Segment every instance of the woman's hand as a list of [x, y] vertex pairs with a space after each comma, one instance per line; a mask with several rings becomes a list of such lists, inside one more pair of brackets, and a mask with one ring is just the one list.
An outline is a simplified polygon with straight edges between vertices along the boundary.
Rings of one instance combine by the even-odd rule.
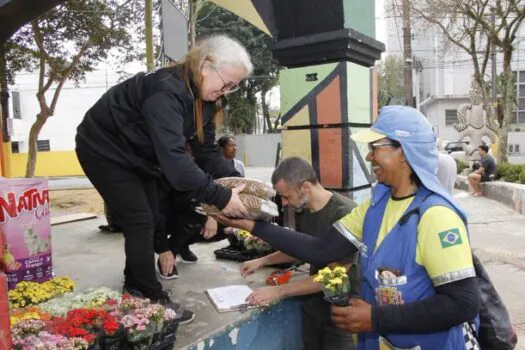
[[207, 220], [204, 226], [201, 230], [201, 235], [206, 239], [210, 239], [216, 235], [218, 229], [218, 225], [217, 221], [210, 216], [208, 216]]
[[245, 185], [240, 185], [232, 189], [232, 194], [230, 200], [226, 206], [221, 213], [226, 216], [240, 218], [247, 216], [248, 214], [247, 210], [243, 204], [240, 199], [239, 194], [245, 187]]
[[236, 219], [224, 216], [225, 215], [213, 215], [214, 219], [225, 226], [237, 228], [243, 230], [250, 232], [252, 232], [255, 225], [255, 221], [246, 219]]
[[175, 258], [174, 254], [170, 251], [165, 251], [167, 252], [160, 253], [159, 256], [159, 260], [161, 268], [161, 273], [166, 276], [172, 273], [175, 265]]

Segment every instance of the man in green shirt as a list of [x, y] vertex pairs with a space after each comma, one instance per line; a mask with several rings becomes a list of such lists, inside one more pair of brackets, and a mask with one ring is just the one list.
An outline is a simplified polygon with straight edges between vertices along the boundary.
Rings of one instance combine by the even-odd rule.
[[[319, 182], [315, 171], [309, 163], [299, 157], [291, 157], [282, 161], [272, 175], [272, 184], [282, 200], [283, 206], [289, 205], [295, 209], [295, 222], [297, 231], [316, 236], [328, 231], [332, 224], [350, 212], [356, 205], [352, 200], [339, 194], [326, 190]], [[320, 285], [313, 281], [313, 277], [323, 266], [310, 266], [310, 277], [283, 285], [263, 287], [256, 290], [248, 297], [248, 302], [257, 305], [267, 305], [291, 296], [305, 296], [302, 307], [303, 341], [305, 350], [327, 350], [354, 349], [352, 338], [351, 334], [335, 327], [330, 317], [330, 304], [324, 300]], [[244, 277], [265, 266], [284, 263], [297, 263], [296, 259], [279, 251], [261, 258], [245, 262], [241, 267], [241, 273]], [[348, 257], [352, 262], [354, 257]], [[358, 287], [354, 284], [353, 289]]]

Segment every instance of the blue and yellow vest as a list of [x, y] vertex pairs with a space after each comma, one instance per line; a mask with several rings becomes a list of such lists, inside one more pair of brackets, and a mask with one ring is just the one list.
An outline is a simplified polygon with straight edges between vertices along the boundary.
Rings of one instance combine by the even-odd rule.
[[[366, 214], [363, 230], [363, 242], [366, 247], [365, 254], [361, 254], [360, 260], [361, 280], [361, 298], [373, 305], [409, 303], [428, 298], [437, 294], [430, 279], [423, 266], [416, 263], [417, 235], [417, 230], [419, 219], [427, 208], [436, 205], [442, 205], [457, 211], [450, 203], [437, 194], [433, 194], [421, 186], [414, 199], [401, 219], [387, 235], [375, 250], [376, 243], [387, 203], [391, 195], [391, 191], [386, 191], [371, 205]], [[465, 350], [465, 345], [461, 325], [459, 325], [447, 330], [435, 333], [405, 334], [388, 333], [384, 334], [370, 333], [363, 333], [359, 334], [358, 350], [371, 350], [388, 349], [388, 347], [380, 347], [379, 342], [380, 335], [396, 348], [409, 349], [419, 347], [424, 350]], [[380, 272], [384, 270], [398, 271], [396, 278], [382, 278]], [[409, 215], [415, 212], [419, 215]]]

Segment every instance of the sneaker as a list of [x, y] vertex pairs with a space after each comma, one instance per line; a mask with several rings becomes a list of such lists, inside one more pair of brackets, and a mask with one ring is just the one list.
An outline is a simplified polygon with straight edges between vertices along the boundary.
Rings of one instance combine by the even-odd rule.
[[162, 291], [157, 299], [151, 298], [151, 302], [160, 304], [167, 308], [174, 310], [177, 315], [176, 318], [179, 324], [187, 324], [193, 321], [195, 317], [195, 313], [186, 309], [179, 303], [172, 301], [170, 297], [170, 293], [166, 291]]
[[167, 275], [163, 274], [162, 271], [160, 263], [160, 260], [157, 260], [157, 266], [160, 278], [162, 279], [169, 280], [176, 279], [179, 277], [178, 272], [176, 265], [173, 266], [173, 269], [171, 273]]
[[189, 246], [184, 246], [180, 251], [178, 255], [183, 263], [187, 263], [192, 264], [197, 262], [198, 261], [198, 257], [189, 249]]

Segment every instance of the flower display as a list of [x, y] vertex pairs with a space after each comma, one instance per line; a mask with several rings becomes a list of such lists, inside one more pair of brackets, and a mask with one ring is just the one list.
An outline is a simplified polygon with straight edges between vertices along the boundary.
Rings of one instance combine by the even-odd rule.
[[39, 283], [26, 281], [19, 282], [14, 289], [9, 291], [8, 294], [10, 308], [15, 309], [33, 305], [37, 305], [43, 302], [73, 290], [75, 286], [74, 282], [69, 277], [56, 277], [43, 283]]
[[41, 309], [53, 316], [65, 316], [69, 310], [80, 308], [95, 308], [101, 306], [106, 303], [107, 300], [114, 299], [120, 299], [121, 294], [108, 288], [102, 287], [101, 288], [89, 289], [83, 293], [68, 293], [59, 298], [52, 299], [39, 305], [40, 309]]
[[[72, 350], [94, 348], [127, 348], [136, 350], [172, 346], [175, 341], [175, 334], [178, 325], [177, 312], [158, 304], [152, 304], [150, 300], [121, 294], [106, 288], [89, 289], [83, 293], [68, 293], [35, 306], [31, 305], [11, 310], [11, 325], [13, 337], [13, 346], [15, 350], [45, 349]], [[39, 291], [32, 294], [28, 292], [29, 286], [24, 282], [15, 295], [12, 305], [21, 305], [24, 298], [30, 298], [28, 303], [36, 303], [49, 297], [55, 291], [69, 291], [72, 285], [65, 280], [58, 280], [56, 284], [63, 288], [55, 288], [38, 286]], [[47, 293], [44, 298], [43, 289]]]
[[314, 282], [320, 283], [326, 300], [333, 304], [341, 306], [347, 306], [350, 292], [350, 286], [348, 274], [346, 268], [341, 266], [337, 266], [333, 268], [327, 267], [320, 270], [314, 278]]

